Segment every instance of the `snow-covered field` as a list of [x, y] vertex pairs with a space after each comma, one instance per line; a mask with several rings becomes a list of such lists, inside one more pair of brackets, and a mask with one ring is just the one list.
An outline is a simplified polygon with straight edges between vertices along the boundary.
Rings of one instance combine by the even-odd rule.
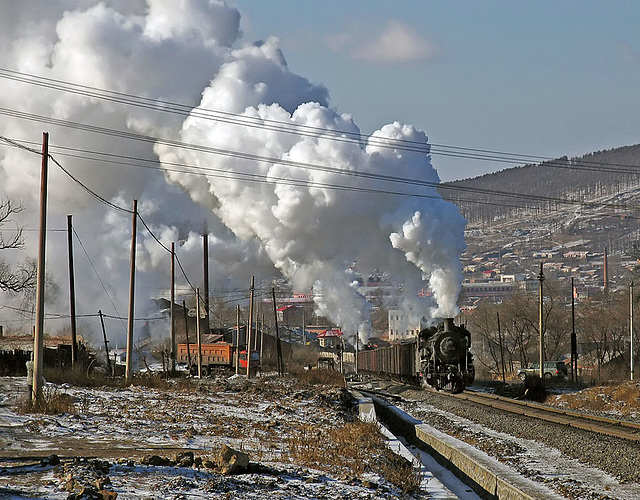
[[[47, 384], [45, 390], [68, 394], [76, 400], [74, 414], [52, 415], [20, 414], [15, 406], [26, 394], [25, 378], [4, 377], [0, 382], [0, 498], [20, 499], [29, 498], [89, 498], [96, 491], [126, 499], [273, 498], [308, 499], [365, 498], [369, 499], [402, 497], [401, 490], [384, 479], [379, 470], [369, 470], [359, 473], [344, 467], [302, 466], [287, 452], [292, 441], [312, 432], [324, 433], [353, 419], [353, 403], [347, 401], [344, 390], [323, 386], [301, 386], [291, 380], [266, 377], [249, 383], [242, 377], [181, 384], [176, 391], [141, 387], [91, 389]], [[205, 465], [214, 460], [224, 444], [248, 454], [251, 462], [249, 470], [242, 474], [227, 476]], [[423, 490], [413, 498], [456, 498], [422, 467], [417, 467]], [[203, 461], [191, 466], [145, 465], [151, 456], [173, 458], [188, 449]], [[39, 460], [54, 453], [62, 458], [61, 464]], [[401, 444], [396, 442], [396, 449], [410, 457]], [[81, 486], [91, 486], [82, 493]]]

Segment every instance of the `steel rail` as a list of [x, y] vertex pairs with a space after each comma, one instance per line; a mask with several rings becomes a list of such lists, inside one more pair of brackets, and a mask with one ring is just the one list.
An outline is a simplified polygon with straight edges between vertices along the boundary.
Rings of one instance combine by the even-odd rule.
[[526, 402], [494, 395], [466, 391], [460, 394], [450, 395], [456, 398], [505, 411], [571, 427], [638, 442], [640, 438], [640, 424], [633, 422], [592, 415], [561, 409], [552, 408], [538, 403]]

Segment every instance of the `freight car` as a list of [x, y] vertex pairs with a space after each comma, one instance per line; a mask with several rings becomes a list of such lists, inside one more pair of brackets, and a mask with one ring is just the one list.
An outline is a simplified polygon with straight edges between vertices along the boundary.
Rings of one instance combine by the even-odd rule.
[[[231, 371], [235, 369], [236, 358], [239, 354], [238, 364], [240, 369], [246, 372], [247, 366], [247, 350], [239, 350], [229, 342], [217, 342], [208, 344], [201, 344], [202, 375], [207, 376], [212, 373], [219, 372]], [[178, 345], [178, 352], [177, 361], [181, 363], [191, 363], [190, 370], [192, 375], [198, 374], [198, 345], [190, 343], [187, 348], [187, 343]], [[254, 349], [251, 353], [250, 367], [252, 371], [257, 370], [260, 362], [259, 352]]]
[[358, 354], [358, 371], [391, 378], [407, 382], [431, 386], [438, 390], [444, 389], [456, 393], [462, 391], [473, 382], [475, 375], [471, 350], [470, 332], [462, 326], [455, 326], [452, 318], [447, 318], [436, 327], [427, 328], [420, 331], [417, 340], [397, 344], [387, 347], [363, 351]]
[[405, 342], [370, 350], [365, 350], [358, 352], [357, 361], [358, 373], [368, 373], [379, 376], [388, 377], [392, 379], [415, 384], [420, 382], [419, 372], [416, 368], [419, 364], [417, 360], [417, 354], [416, 342]]

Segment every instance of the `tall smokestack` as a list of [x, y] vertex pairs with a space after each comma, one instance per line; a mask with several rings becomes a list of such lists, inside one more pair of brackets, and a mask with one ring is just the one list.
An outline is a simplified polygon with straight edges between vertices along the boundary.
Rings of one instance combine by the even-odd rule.
[[604, 250], [604, 289], [608, 289], [608, 258], [607, 247], [605, 247]]
[[452, 318], [446, 318], [443, 320], [444, 324], [444, 331], [446, 332], [450, 332], [454, 330], [454, 319]]
[[204, 276], [204, 297], [205, 319], [205, 328], [204, 333], [207, 334], [210, 332], [210, 314], [209, 291], [209, 265], [208, 242], [208, 231], [206, 222], [205, 221], [203, 233], [203, 256], [204, 270], [203, 268]]

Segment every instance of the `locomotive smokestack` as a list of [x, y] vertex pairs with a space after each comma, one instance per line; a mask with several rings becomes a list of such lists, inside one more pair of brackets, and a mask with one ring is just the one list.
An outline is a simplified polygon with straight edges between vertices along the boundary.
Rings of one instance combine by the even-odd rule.
[[452, 318], [446, 318], [443, 320], [444, 328], [444, 332], [449, 332], [454, 331], [454, 319]]

